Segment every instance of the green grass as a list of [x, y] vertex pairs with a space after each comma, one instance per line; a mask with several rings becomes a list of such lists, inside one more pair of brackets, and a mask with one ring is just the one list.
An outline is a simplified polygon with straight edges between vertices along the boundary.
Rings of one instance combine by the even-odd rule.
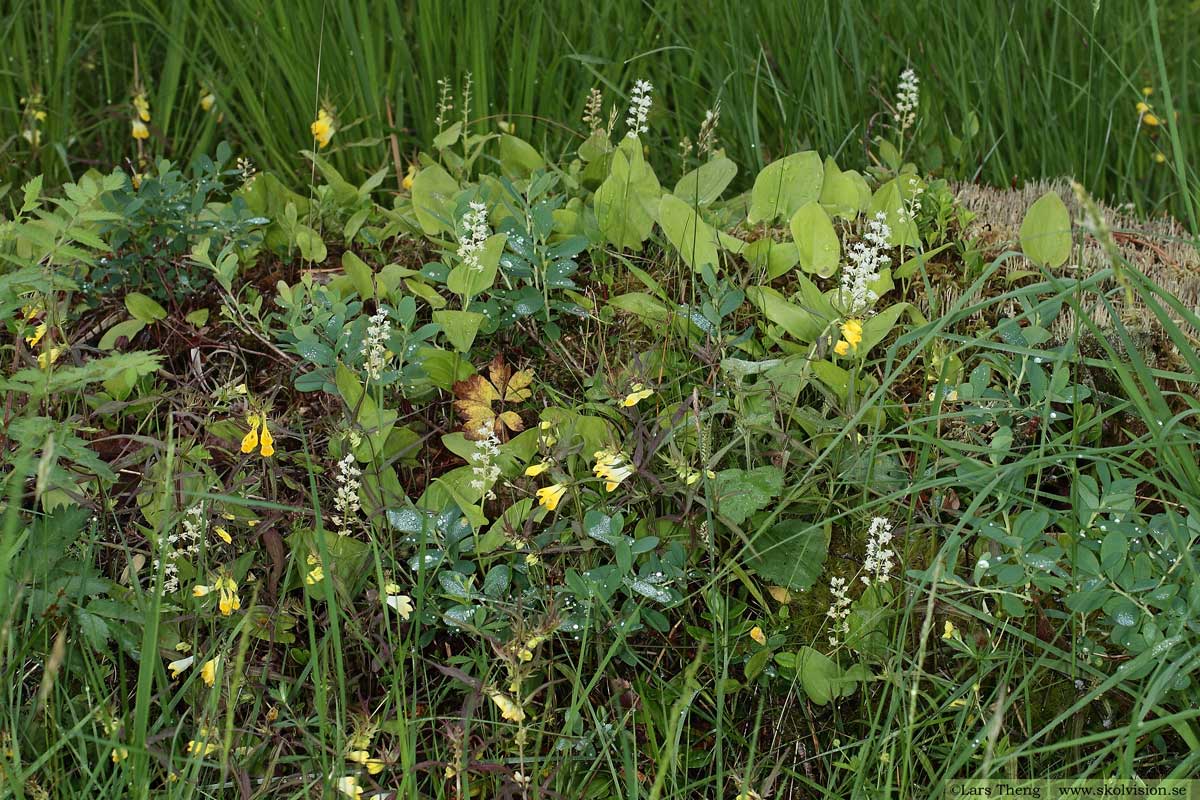
[[[42, 494], [74, 456], [51, 437], [27, 442], [4, 433], [0, 588], [0, 797], [330, 798], [357, 733], [375, 728], [370, 751], [388, 763], [366, 798], [461, 800], [468, 797], [609, 799], [938, 797], [959, 777], [1117, 778], [1190, 777], [1200, 772], [1197, 525], [1162, 526], [1181, 543], [1167, 583], [1184, 587], [1183, 611], [1136, 606], [1184, 644], [1129, 654], [1101, 610], [1064, 610], [1092, 574], [1078, 551], [1110, 513], [1200, 515], [1198, 314], [1121, 261], [1070, 282], [1049, 269], [1006, 275], [1009, 258], [953, 232], [950, 254], [897, 286], [890, 301], [930, 302], [928, 321], [912, 316], [838, 392], [823, 383], [732, 379], [723, 360], [784, 356], [748, 301], [725, 323], [758, 330], [750, 349], [617, 313], [607, 300], [629, 290], [660, 292], [663, 302], [699, 304], [710, 290], [670, 246], [628, 256], [593, 242], [585, 280], [598, 309], [554, 340], [519, 326], [475, 344], [472, 363], [513, 352], [537, 373], [532, 403], [610, 415], [668, 483], [657, 437], [717, 468], [780, 466], [787, 479], [755, 518], [733, 525], [713, 477], [689, 494], [638, 483], [595, 502], [649, 528], [687, 549], [687, 573], [667, 631], [626, 634], [621, 621], [659, 608], [643, 601], [599, 607], [595, 627], [556, 629], [527, 662], [525, 723], [506, 720], [483, 688], [507, 685], [504, 633], [555, 623], [567, 571], [603, 567], [613, 556], [587, 535], [581, 488], [540, 526], [567, 519], [526, 594], [483, 601], [500, 626], [450, 628], [438, 614], [451, 594], [407, 563], [431, 546], [424, 527], [415, 543], [380, 513], [364, 515], [353, 574], [333, 576], [347, 553], [315, 538], [327, 579], [305, 590], [308, 564], [288, 538], [329, 522], [334, 467], [356, 413], [331, 394], [290, 395], [299, 360], [282, 365], [261, 351], [279, 331], [256, 317], [267, 270], [338, 272], [263, 250], [226, 297], [210, 293], [211, 331], [162, 320], [138, 341], [170, 355], [126, 403], [90, 389], [28, 401], [4, 368], [5, 425], [44, 415], [98, 447], [120, 443], [120, 482], [75, 514], [47, 514]], [[334, 103], [341, 121], [331, 157], [355, 184], [392, 159], [391, 135], [406, 159], [436, 136], [437, 78], [474, 76], [470, 124], [483, 133], [505, 118], [552, 160], [571, 159], [586, 91], [599, 85], [624, 119], [625, 92], [643, 76], [657, 86], [648, 139], [660, 177], [683, 171], [673, 147], [719, 98], [722, 140], [747, 186], [764, 162], [808, 146], [863, 169], [900, 69], [911, 64], [922, 77], [923, 111], [905, 155], [948, 176], [1005, 183], [1041, 175], [1074, 174], [1095, 192], [1196, 223], [1187, 110], [1198, 98], [1190, 77], [1191, 13], [1121, 4], [812, 3], [684, 4], [249, 2], [170, 4], [19, 1], [0, 29], [13, 50], [0, 78], [0, 113], [21, 124], [19, 98], [39, 87], [48, 113], [36, 161], [19, 135], [0, 142], [6, 181], [43, 171], [60, 179], [135, 158], [126, 109], [135, 48], [155, 119], [148, 151], [182, 162], [226, 139], [292, 188], [316, 197], [320, 180], [300, 154], [317, 104]], [[871, 517], [895, 521], [899, 564], [880, 605], [855, 617], [856, 646], [827, 647], [830, 575], [856, 581]], [[153, 546], [199, 500], [261, 523], [237, 526], [231, 547], [206, 534], [182, 595], [163, 594]], [[796, 537], [830, 535], [830, 553], [818, 583], [784, 602], [771, 595], [758, 544], [777, 520], [797, 521]], [[392, 398], [422, 443], [415, 460], [392, 463], [413, 500], [454, 461], [439, 437], [458, 424], [447, 391]], [[29, 223], [0, 227], [0, 300], [11, 291], [8, 270], [55, 239], [39, 269], [64, 273], [90, 242]], [[275, 460], [237, 454], [243, 410], [218, 390], [232, 379], [280, 402]], [[827, 703], [780, 659], [808, 645], [870, 670], [853, 692]], [[191, 600], [185, 588], [237, 560], [243, 612], [227, 617]], [[1068, 574], [1029, 567], [1004, 583], [978, 564], [1013, 552], [1032, 557], [1061, 546]], [[64, 305], [71, 363], [94, 358], [95, 308]], [[634, 375], [655, 375], [656, 398], [625, 416], [609, 390]], [[1033, 324], [1060, 302], [1079, 318], [1066, 343], [1033, 339]], [[957, 359], [956, 387], [985, 369], [988, 397], [952, 400], [932, 388]], [[1032, 511], [1060, 513], [1059, 533], [1001, 547]], [[367, 255], [374, 266], [431, 249], [415, 228]], [[1139, 130], [1133, 107], [1148, 83], [1167, 126]], [[417, 607], [404, 622], [377, 593], [396, 577]], [[197, 664], [173, 680], [166, 672], [176, 639], [196, 644]], [[14, 309], [4, 348], [14, 368], [30, 363]], [[720, 275], [742, 290], [762, 277], [730, 255]], [[492, 509], [530, 495], [538, 483], [515, 476]], [[1133, 483], [1089, 506], [1089, 480], [1109, 486], [1118, 474]], [[1091, 392], [1072, 401], [1044, 388], [1060, 377]], [[215, 90], [222, 119], [198, 111], [201, 82]], [[507, 547], [469, 559], [480, 568], [521, 558]], [[1100, 326], [1081, 310], [1101, 297], [1115, 322]], [[95, 301], [107, 324], [128, 315], [114, 297]], [[307, 216], [337, 248], [340, 219]], [[221, 656], [214, 687], [204, 685], [199, 657]], [[1121, 316], [1124, 293], [1134, 294], [1141, 317]], [[973, 113], [980, 129], [951, 153]], [[944, 288], [962, 289], [949, 307], [935, 299]], [[191, 740], [211, 744], [200, 757], [185, 753]]]
[[[1074, 2], [979, 4], [926, 0], [884, 4], [864, 2], [721, 3], [700, 14], [694, 3], [432, 2], [379, 5], [349, 0], [159, 4], [20, 1], [0, 26], [13, 57], [0, 76], [0, 113], [19, 131], [19, 99], [39, 87], [48, 100], [43, 146], [32, 164], [20, 135], [0, 144], [12, 181], [37, 170], [62, 179], [89, 167], [122, 163], [133, 154], [127, 110], [135, 46], [154, 114], [151, 152], [177, 158], [228, 139], [260, 165], [297, 180], [309, 169], [297, 152], [312, 145], [307, 130], [320, 100], [336, 105], [343, 129], [335, 139], [336, 162], [356, 177], [390, 162], [393, 134], [404, 159], [432, 138], [440, 77], [459, 87], [468, 71], [474, 80], [469, 120], [481, 132], [505, 118], [548, 154], [570, 151], [588, 89], [599, 86], [623, 119], [632, 82], [644, 76], [658, 87], [650, 126], [669, 154], [685, 135], [693, 138], [706, 110], [721, 102], [723, 141], [746, 178], [773, 158], [807, 145], [839, 158], [856, 156], [885, 123], [881, 113], [902, 68], [911, 65], [923, 79], [923, 104], [915, 154], [926, 168], [1003, 185], [1040, 176], [1075, 175], [1095, 195], [1134, 203], [1146, 214], [1167, 209], [1192, 222], [1194, 121], [1186, 112], [1199, 101], [1188, 46], [1197, 22], [1183, 4], [1167, 4], [1152, 15], [1135, 3]], [[1134, 108], [1144, 84], [1157, 87], [1152, 100], [1168, 124], [1151, 133], [1139, 128]], [[202, 82], [214, 90], [222, 122], [197, 107]], [[979, 130], [954, 153], [952, 139], [964, 139], [973, 114]], [[1152, 161], [1161, 150], [1170, 166]]]

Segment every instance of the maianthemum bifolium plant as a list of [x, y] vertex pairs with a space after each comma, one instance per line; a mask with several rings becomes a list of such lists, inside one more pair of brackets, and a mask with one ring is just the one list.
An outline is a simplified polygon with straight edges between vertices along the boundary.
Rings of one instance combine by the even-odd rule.
[[[556, 157], [502, 119], [485, 128], [465, 114], [480, 83], [440, 81], [434, 136], [410, 165], [391, 159], [352, 171], [355, 119], [320, 94], [303, 133], [310, 183], [218, 151], [186, 175], [154, 152], [160, 104], [136, 81], [124, 112], [139, 162], [50, 189], [35, 178], [9, 197], [0, 233], [0, 316], [6, 321], [3, 550], [4, 690], [0, 779], [14, 796], [463, 798], [924, 797], [961, 778], [1150, 779], [1196, 772], [1197, 591], [1196, 312], [1134, 271], [1097, 205], [1079, 188], [1078, 215], [1053, 191], [1031, 205], [1015, 241], [984, 242], [947, 180], [918, 168], [929, 102], [914, 68], [901, 72], [861, 157], [799, 149], [754, 169], [730, 156], [729, 104], [713, 102], [675, 161], [656, 125], [673, 85], [638, 78], [626, 96], [594, 86], [576, 145]], [[1071, 264], [1085, 238], [1106, 249], [1108, 264], [1086, 275]], [[1052, 322], [1071, 311], [1069, 335], [1052, 334]], [[216, 86], [199, 103], [219, 108]]]

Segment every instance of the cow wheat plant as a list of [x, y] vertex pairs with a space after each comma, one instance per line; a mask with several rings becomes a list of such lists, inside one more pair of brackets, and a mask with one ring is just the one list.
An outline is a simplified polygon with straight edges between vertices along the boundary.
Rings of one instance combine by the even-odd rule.
[[[1200, 774], [1200, 427], [1200, 331], [1186, 65], [1172, 43], [1194, 20], [1176, 8], [1124, 19], [1148, 47], [1081, 54], [1045, 26], [1079, 25], [1107, 48], [1109, 4], [980, 10], [979, 31], [1022, 24], [1063, 51], [1036, 55], [1047, 76], [1120, 68], [1120, 109], [1096, 146], [1086, 101], [1061, 108], [1071, 133], [1021, 125], [1008, 106], [953, 104], [994, 78], [962, 53], [960, 10], [914, 7], [931, 47], [894, 40], [861, 93], [863, 58], [843, 35], [891, 8], [807, 8], [831, 36], [813, 43], [828, 93], [809, 95], [795, 56], [770, 46], [806, 16], [727, 5], [719, 58], [760, 71], [761, 107], [744, 100], [740, 72], [708, 82], [713, 65], [683, 69], [676, 39], [658, 38], [622, 64], [612, 51], [579, 52], [599, 19], [702, 38], [711, 22], [620, 1], [607, 10], [518, 3], [510, 13], [427, 4], [235, 3], [17, 4], [0, 24], [16, 46], [0, 88], [10, 136], [0, 141], [0, 488], [0, 795], [13, 797], [454, 799], [917, 798], [952, 796], [970, 779], [1151, 782]], [[1003, 98], [1014, 107], [1063, 90], [1031, 81]], [[489, 48], [488, 24], [518, 33], [526, 48]]]

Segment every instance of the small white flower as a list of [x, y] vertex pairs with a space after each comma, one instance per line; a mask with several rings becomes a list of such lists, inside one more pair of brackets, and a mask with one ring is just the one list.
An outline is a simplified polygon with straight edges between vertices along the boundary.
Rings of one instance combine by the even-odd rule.
[[468, 268], [473, 271], [478, 271], [482, 269], [482, 265], [479, 260], [479, 254], [490, 234], [486, 204], [479, 202], [470, 202], [470, 209], [462, 218], [462, 231], [459, 236], [459, 246], [457, 255]]
[[847, 256], [850, 262], [842, 267], [839, 299], [847, 315], [855, 315], [863, 312], [879, 297], [869, 286], [880, 278], [880, 271], [890, 265], [890, 259], [883, 252], [890, 248], [889, 240], [891, 233], [884, 212], [878, 212], [875, 217], [869, 220], [862, 241], [857, 242], [848, 249]]
[[350, 534], [350, 526], [361, 509], [359, 498], [361, 470], [357, 466], [353, 454], [348, 454], [338, 462], [337, 481], [337, 486], [334, 498], [335, 514], [331, 516], [332, 521], [338, 526], [338, 533], [342, 535]]
[[897, 94], [894, 119], [897, 129], [902, 133], [912, 127], [916, 119], [916, 111], [919, 104], [919, 80], [912, 68], [907, 68], [901, 74]]
[[483, 496], [491, 499], [495, 497], [491, 489], [495, 482], [500, 477], [501, 471], [496, 461], [500, 453], [500, 442], [493, 427], [489, 425], [482, 425], [476, 433], [478, 437], [474, 442], [474, 447], [468, 458], [474, 476], [470, 486]]
[[840, 577], [831, 577], [830, 582], [831, 604], [825, 615], [831, 619], [831, 626], [829, 639], [830, 645], [836, 647], [839, 643], [839, 636], [846, 636], [849, 632], [849, 621], [851, 600], [848, 595], [848, 585], [845, 579]]
[[376, 313], [369, 318], [369, 323], [363, 343], [361, 353], [364, 360], [364, 366], [368, 376], [372, 380], [379, 380], [389, 360], [387, 346], [391, 333], [391, 327], [386, 309], [380, 307]]
[[636, 138], [639, 134], [648, 132], [647, 119], [652, 103], [651, 95], [653, 91], [653, 85], [647, 80], [638, 80], [634, 86], [631, 98], [631, 103], [626, 121], [628, 127], [627, 138]]
[[864, 584], [870, 585], [872, 581], [879, 583], [886, 583], [890, 578], [890, 574], [894, 565], [895, 552], [888, 546], [893, 538], [892, 523], [886, 517], [874, 517], [868, 532], [867, 551], [863, 566], [867, 574], [862, 577]]

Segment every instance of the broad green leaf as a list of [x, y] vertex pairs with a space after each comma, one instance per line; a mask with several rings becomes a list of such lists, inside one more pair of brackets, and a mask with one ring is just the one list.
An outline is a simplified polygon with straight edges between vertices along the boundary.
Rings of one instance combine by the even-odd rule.
[[880, 186], [871, 199], [867, 211], [868, 218], [874, 218], [877, 214], [882, 213], [891, 232], [889, 241], [892, 246], [912, 248], [919, 244], [919, 231], [915, 222], [908, 213], [906, 201], [911, 202], [915, 194], [910, 176], [900, 176]]
[[840, 694], [838, 679], [841, 677], [841, 670], [832, 659], [809, 646], [804, 646], [799, 651], [796, 662], [796, 667], [800, 682], [808, 698], [818, 705], [825, 705]]
[[432, 312], [432, 318], [434, 322], [440, 325], [448, 340], [458, 353], [466, 354], [469, 352], [479, 328], [485, 319], [485, 314], [462, 310], [442, 310]]
[[418, 222], [425, 233], [430, 236], [445, 233], [454, 234], [456, 222], [454, 218], [455, 203], [454, 198], [459, 191], [459, 186], [452, 176], [441, 166], [433, 165], [424, 168], [417, 173], [413, 180], [412, 193], [412, 206]]
[[826, 157], [823, 168], [824, 176], [819, 201], [831, 215], [848, 219], [854, 219], [865, 206], [865, 200], [869, 198], [869, 191], [866, 199], [860, 193], [860, 187], [855, 178], [862, 179], [855, 171], [844, 172], [839, 169], [832, 157]]
[[643, 158], [640, 142], [635, 138], [626, 138], [613, 154], [611, 170], [608, 176], [595, 193], [594, 204], [598, 225], [605, 238], [616, 247], [639, 250], [651, 233], [658, 211], [661, 188], [653, 171]]
[[715, 486], [718, 500], [717, 507], [720, 514], [735, 524], [740, 525], [752, 514], [766, 507], [771, 500], [778, 496], [782, 489], [783, 473], [777, 466], [763, 466], [750, 471], [734, 468], [723, 470], [716, 475]]
[[737, 174], [737, 166], [733, 161], [723, 156], [719, 156], [710, 160], [683, 176], [672, 191], [675, 196], [692, 205], [697, 206], [707, 205], [717, 199]]
[[98, 346], [100, 350], [114, 350], [118, 341], [122, 338], [129, 340], [146, 327], [146, 323], [139, 319], [130, 319], [116, 324], [103, 335]]
[[799, 256], [795, 242], [787, 241], [778, 243], [769, 237], [758, 240], [747, 245], [744, 250], [744, 256], [755, 270], [765, 270], [768, 280], [772, 280], [785, 274], [793, 269], [799, 261]]
[[523, 139], [510, 135], [500, 135], [499, 144], [499, 157], [502, 173], [508, 177], [522, 178], [527, 177], [533, 172], [544, 167], [545, 163], [544, 159], [536, 149]]
[[505, 232], [491, 235], [485, 242], [478, 255], [478, 268], [464, 263], [457, 266], [452, 270], [447, 278], [447, 287], [465, 300], [472, 298], [491, 288], [495, 280], [507, 237]]
[[300, 251], [301, 257], [306, 261], [319, 264], [324, 262], [327, 256], [327, 248], [317, 231], [307, 225], [297, 224], [293, 232], [294, 243]]
[[197, 328], [202, 328], [208, 321], [211, 311], [207, 308], [200, 308], [189, 313], [185, 316], [185, 320], [190, 324]]
[[814, 296], [804, 296], [804, 305], [790, 302], [775, 290], [765, 286], [755, 286], [747, 288], [747, 296], [762, 312], [769, 321], [779, 326], [793, 338], [802, 343], [813, 343], [826, 328], [829, 321], [837, 317], [837, 313], [817, 289]]
[[360, 297], [364, 299], [370, 299], [375, 297], [375, 290], [372, 270], [361, 258], [351, 251], [347, 250], [342, 254], [342, 267]]
[[826, 278], [832, 275], [837, 269], [841, 253], [840, 241], [830, 219], [819, 203], [811, 201], [799, 208], [790, 220], [790, 228], [796, 245], [800, 267], [807, 272], [814, 273]]
[[707, 264], [716, 268], [719, 264], [719, 243], [716, 230], [701, 218], [693, 207], [673, 195], [663, 195], [659, 211], [659, 223], [669, 241], [680, 253], [686, 263], [694, 269]]
[[810, 589], [820, 575], [827, 556], [830, 532], [828, 525], [814, 525], [808, 520], [795, 519], [781, 522], [755, 536], [752, 541], [747, 562], [763, 580], [782, 586], [794, 591], [802, 591]]
[[1070, 216], [1067, 208], [1057, 193], [1049, 190], [1029, 208], [1020, 227], [1020, 241], [1023, 252], [1030, 260], [1040, 265], [1052, 268], [1060, 266], [1070, 257], [1072, 241]]
[[779, 219], [789, 219], [803, 204], [819, 199], [823, 181], [823, 166], [819, 155], [813, 151], [803, 151], [778, 160], [766, 166], [756, 178], [751, 195], [751, 201], [747, 220], [751, 225], [763, 222], [771, 223]]
[[131, 315], [147, 325], [166, 318], [168, 312], [158, 302], [143, 294], [136, 292], [131, 292], [125, 298], [124, 304]]
[[867, 318], [863, 324], [863, 337], [858, 350], [858, 355], [865, 356], [877, 345], [886, 338], [893, 328], [899, 317], [910, 305], [906, 301], [889, 306], [879, 313]]

